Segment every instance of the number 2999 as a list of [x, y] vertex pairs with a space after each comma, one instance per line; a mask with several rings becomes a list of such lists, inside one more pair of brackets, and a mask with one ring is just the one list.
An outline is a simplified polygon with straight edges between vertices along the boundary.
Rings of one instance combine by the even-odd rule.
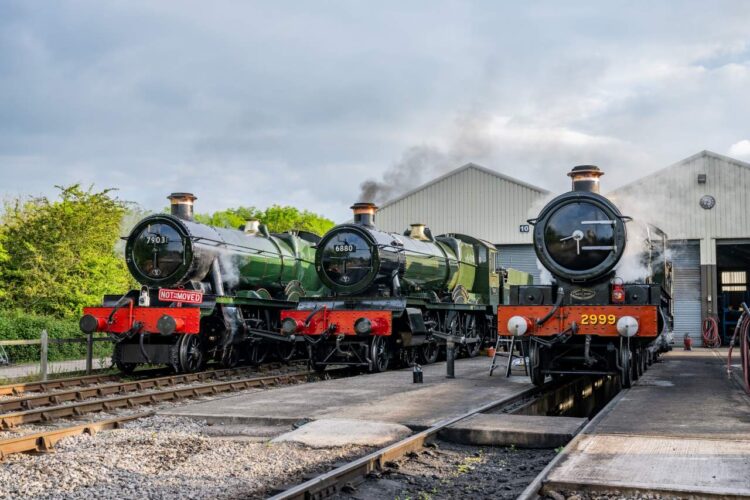
[[606, 315], [604, 314], [581, 314], [581, 325], [614, 325], [617, 320], [616, 316], [613, 314]]

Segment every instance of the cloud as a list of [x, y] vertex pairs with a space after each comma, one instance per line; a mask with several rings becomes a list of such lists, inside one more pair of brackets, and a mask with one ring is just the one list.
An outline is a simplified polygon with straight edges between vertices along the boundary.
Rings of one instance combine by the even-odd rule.
[[0, 17], [0, 198], [22, 194], [52, 194], [54, 185], [75, 182], [120, 188], [120, 196], [159, 210], [170, 191], [191, 190], [199, 196], [199, 210], [213, 210], [235, 205], [294, 204], [345, 221], [364, 181], [372, 179], [386, 199], [470, 160], [553, 191], [567, 188], [567, 170], [575, 164], [596, 163], [607, 171], [605, 191], [706, 148], [725, 153], [745, 132], [750, 109], [750, 39], [746, 27], [750, 3], [721, 0], [714, 9], [688, 0], [677, 11], [670, 5], [617, 2], [605, 6], [582, 1], [565, 4], [466, 2], [381, 2], [375, 6], [352, 2], [308, 4], [213, 2], [209, 8], [202, 2], [99, 2], [85, 0], [69, 3], [2, 2]]
[[729, 149], [729, 155], [741, 159], [750, 160], [750, 140], [745, 139], [737, 142], [732, 145]]

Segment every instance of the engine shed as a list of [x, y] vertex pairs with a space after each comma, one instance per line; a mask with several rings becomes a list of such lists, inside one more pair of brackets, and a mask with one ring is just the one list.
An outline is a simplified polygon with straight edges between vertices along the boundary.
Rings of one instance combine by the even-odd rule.
[[[742, 301], [750, 301], [747, 278], [750, 271], [750, 216], [747, 210], [750, 194], [750, 163], [707, 151], [702, 151], [635, 181], [606, 192], [606, 196], [616, 203], [624, 214], [656, 225], [669, 235], [674, 273], [674, 336], [679, 343], [686, 334], [692, 338], [694, 345], [701, 345], [702, 318], [715, 315], [719, 322], [719, 334], [730, 337], [739, 314], [738, 307]], [[469, 163], [382, 205], [377, 217], [380, 227], [388, 231], [400, 231], [416, 222], [427, 224], [435, 234], [454, 232], [468, 232], [497, 245], [500, 265], [531, 273], [537, 283], [546, 279], [539, 268], [532, 243], [532, 229], [528, 223], [556, 193], [475, 164]]]

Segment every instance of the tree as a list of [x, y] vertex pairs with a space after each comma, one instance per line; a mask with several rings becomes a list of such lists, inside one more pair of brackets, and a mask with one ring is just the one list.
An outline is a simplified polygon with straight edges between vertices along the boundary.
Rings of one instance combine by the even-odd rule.
[[4, 232], [2, 226], [0, 226], [0, 300], [2, 300], [5, 294], [5, 287], [3, 277], [3, 268], [4, 264], [8, 259], [8, 255], [3, 245]]
[[232, 228], [236, 229], [245, 224], [246, 220], [255, 219], [262, 220], [263, 212], [253, 207], [240, 207], [232, 209], [232, 208], [221, 211], [214, 212], [213, 214], [195, 214], [196, 221], [213, 226], [219, 227]]
[[220, 227], [239, 228], [248, 220], [257, 219], [268, 227], [270, 232], [282, 232], [290, 230], [305, 230], [321, 235], [328, 231], [334, 225], [333, 221], [322, 216], [306, 210], [301, 211], [295, 207], [274, 205], [262, 211], [254, 207], [242, 207], [215, 212], [211, 214], [197, 214], [195, 217], [197, 221], [207, 224]]
[[28, 312], [65, 317], [76, 317], [83, 306], [100, 303], [102, 296], [108, 293], [122, 293], [133, 285], [123, 259], [115, 254], [115, 245], [120, 235], [120, 223], [128, 205], [110, 196], [111, 190], [96, 192], [91, 188], [85, 190], [76, 184], [68, 187], [57, 186], [60, 191], [59, 200], [52, 201], [44, 197], [24, 201], [19, 199], [6, 205], [3, 216], [2, 239], [7, 257], [0, 264], [0, 271], [7, 285], [2, 303], [7, 308], [20, 308]]

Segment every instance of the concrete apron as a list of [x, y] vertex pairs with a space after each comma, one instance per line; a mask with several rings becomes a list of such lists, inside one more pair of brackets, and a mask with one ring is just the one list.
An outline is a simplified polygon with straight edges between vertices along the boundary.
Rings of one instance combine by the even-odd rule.
[[709, 350], [700, 349], [689, 353], [676, 351], [665, 356], [664, 362], [653, 366], [633, 388], [622, 393], [579, 435], [565, 448], [543, 480], [542, 492], [582, 490], [586, 491], [653, 492], [698, 498], [736, 498], [750, 496], [750, 402], [740, 387], [726, 375], [725, 359]]
[[[424, 367], [424, 384], [413, 384], [411, 369], [298, 385], [237, 395], [166, 410], [160, 414], [200, 419], [229, 428], [244, 427], [242, 435], [251, 435], [255, 426], [267, 438], [276, 436], [275, 441], [294, 441], [316, 447], [356, 444], [382, 445], [403, 438], [405, 428], [418, 431], [492, 401], [512, 396], [532, 387], [525, 376], [504, 377], [501, 373], [489, 376], [490, 358], [480, 357], [456, 361], [456, 379], [447, 379], [445, 362]], [[556, 447], [568, 441], [585, 423], [586, 419], [497, 414], [482, 414], [458, 423], [441, 434], [442, 438], [468, 444], [531, 447]], [[276, 427], [278, 432], [269, 433], [269, 427]]]

